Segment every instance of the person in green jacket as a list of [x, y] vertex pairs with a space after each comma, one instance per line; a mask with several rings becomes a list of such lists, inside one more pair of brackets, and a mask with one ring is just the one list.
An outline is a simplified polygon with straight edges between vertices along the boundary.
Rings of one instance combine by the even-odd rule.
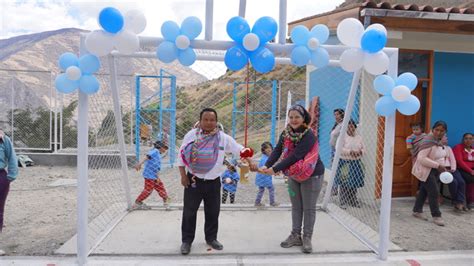
[[[6, 201], [7, 196], [9, 191], [10, 182], [14, 181], [18, 173], [18, 161], [14, 150], [13, 145], [9, 137], [5, 135], [1, 129], [0, 132], [0, 233], [3, 227], [4, 209]], [[0, 249], [0, 256], [6, 253]]]

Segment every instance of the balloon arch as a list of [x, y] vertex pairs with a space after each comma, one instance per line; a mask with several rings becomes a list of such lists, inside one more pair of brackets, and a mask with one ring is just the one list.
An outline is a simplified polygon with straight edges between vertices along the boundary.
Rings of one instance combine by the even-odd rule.
[[[227, 24], [226, 30], [232, 41], [222, 41], [212, 40], [212, 24], [213, 0], [206, 0], [205, 40], [195, 39], [202, 33], [203, 25], [197, 17], [185, 18], [180, 25], [172, 21], [166, 21], [161, 26], [162, 37], [138, 37], [147, 25], [146, 19], [142, 12], [133, 10], [123, 14], [113, 7], [107, 7], [100, 12], [98, 20], [101, 29], [90, 32], [81, 38], [81, 58], [69, 52], [64, 54], [59, 58], [59, 67], [65, 72], [56, 78], [55, 85], [60, 93], [71, 93], [79, 88], [78, 149], [78, 232], [77, 237], [79, 262], [85, 262], [88, 254], [87, 246], [88, 142], [88, 96], [99, 91], [99, 83], [93, 74], [101, 68], [98, 57], [107, 56], [111, 75], [111, 85], [115, 114], [120, 114], [120, 102], [117, 85], [116, 57], [156, 58], [165, 63], [170, 63], [176, 60], [184, 66], [191, 66], [196, 60], [224, 62], [228, 69], [236, 71], [250, 65], [257, 71], [261, 73], [272, 71], [276, 64], [280, 64], [300, 66], [311, 65], [317, 68], [328, 66], [337, 66], [348, 72], [354, 72], [346, 112], [351, 113], [362, 70], [377, 76], [374, 81], [374, 88], [382, 97], [378, 99], [374, 107], [378, 115], [386, 116], [385, 129], [382, 195], [380, 221], [380, 241], [376, 251], [380, 259], [386, 259], [388, 251], [393, 152], [396, 110], [405, 115], [415, 114], [420, 109], [420, 102], [411, 92], [416, 88], [417, 77], [411, 73], [405, 73], [398, 76], [398, 49], [385, 47], [387, 40], [387, 31], [382, 24], [374, 24], [365, 28], [359, 20], [352, 18], [345, 19], [337, 26], [337, 37], [342, 45], [329, 45], [325, 44], [330, 34], [327, 26], [320, 24], [310, 29], [303, 26], [296, 26], [290, 33], [292, 43], [286, 43], [286, 24], [286, 0], [280, 0], [280, 11], [278, 44], [271, 41], [277, 37], [278, 23], [272, 17], [260, 17], [251, 28], [245, 18], [245, 0], [241, 0], [239, 15], [230, 19]], [[121, 115], [115, 115], [122, 168], [122, 178], [124, 183], [128, 182], [127, 165]], [[194, 49], [225, 51], [225, 55], [208, 55], [196, 54]], [[140, 47], [155, 48], [156, 52], [139, 52]], [[330, 193], [325, 193], [323, 208], [327, 207]], [[349, 116], [345, 118], [342, 127], [343, 132], [347, 127]], [[332, 188], [334, 177], [329, 182], [328, 187]], [[128, 204], [132, 204], [131, 199], [127, 198]], [[337, 167], [337, 163], [333, 163], [333, 169]]]

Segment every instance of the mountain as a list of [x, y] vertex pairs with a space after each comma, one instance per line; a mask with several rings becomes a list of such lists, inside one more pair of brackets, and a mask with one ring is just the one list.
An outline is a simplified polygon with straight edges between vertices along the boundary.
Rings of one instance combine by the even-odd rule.
[[[55, 103], [54, 80], [60, 72], [58, 65], [58, 59], [61, 54], [66, 52], [79, 53], [80, 36], [88, 31], [72, 28], [71, 28], [26, 35], [0, 40], [0, 121], [7, 121], [6, 115], [11, 108], [13, 102], [15, 108], [37, 107], [41, 106], [47, 109], [52, 108]], [[189, 68], [183, 66], [178, 63], [165, 64], [154, 58], [118, 58], [117, 63], [117, 70], [120, 77], [118, 82], [122, 99], [122, 105], [127, 112], [131, 107], [131, 98], [134, 94], [135, 74], [154, 75], [159, 75], [161, 67], [175, 75], [178, 86], [194, 85], [207, 80], [204, 76]], [[111, 85], [108, 77], [109, 71], [107, 60], [104, 56], [101, 60], [101, 68], [97, 76], [101, 83], [101, 90], [91, 98], [95, 103], [93, 108], [98, 108], [97, 112], [112, 109], [112, 104], [110, 90], [104, 89]], [[143, 80], [142, 95], [152, 95], [157, 89], [156, 80]], [[64, 96], [64, 105], [77, 98], [77, 92]]]

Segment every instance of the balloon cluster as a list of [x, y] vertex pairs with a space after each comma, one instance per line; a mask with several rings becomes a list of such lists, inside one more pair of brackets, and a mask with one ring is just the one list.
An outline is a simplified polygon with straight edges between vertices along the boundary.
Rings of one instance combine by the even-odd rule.
[[137, 34], [142, 33], [147, 24], [146, 19], [142, 12], [138, 10], [132, 10], [127, 12], [124, 17], [117, 8], [107, 7], [100, 12], [98, 21], [103, 30], [96, 30], [89, 33], [86, 38], [85, 45], [89, 52], [97, 56], [102, 56], [106, 55], [112, 51], [114, 47], [120, 52], [124, 54], [131, 54], [139, 50], [139, 40]]
[[171, 63], [177, 58], [181, 64], [185, 66], [191, 66], [196, 60], [196, 54], [190, 45], [192, 40], [193, 40], [202, 32], [202, 22], [196, 17], [188, 17], [181, 23], [181, 29], [175, 21], [167, 21], [162, 24], [161, 30], [164, 40], [157, 48], [157, 56], [163, 63]]
[[416, 88], [418, 81], [416, 76], [413, 73], [407, 72], [398, 76], [398, 78], [394, 81], [389, 75], [381, 75], [374, 79], [374, 88], [378, 93], [384, 95], [378, 99], [375, 105], [375, 109], [378, 114], [382, 116], [389, 116], [394, 114], [396, 110], [405, 115], [413, 115], [420, 109], [420, 102], [417, 97], [410, 93]]
[[364, 30], [364, 28], [360, 21], [354, 18], [347, 18], [339, 23], [337, 29], [337, 36], [342, 44], [353, 47], [343, 52], [340, 58], [341, 67], [348, 72], [353, 72], [363, 67], [369, 74], [378, 75], [383, 73], [388, 69], [389, 59], [387, 55], [381, 50], [384, 48], [387, 41], [387, 32], [384, 26], [380, 24], [372, 24]]
[[228, 49], [225, 55], [224, 62], [229, 69], [235, 71], [242, 69], [250, 61], [253, 67], [257, 72], [264, 73], [271, 71], [274, 67], [275, 63], [275, 57], [272, 51], [265, 47], [266, 43], [273, 39], [277, 32], [278, 27], [276, 21], [270, 17], [262, 17], [257, 20], [251, 31], [249, 24], [244, 18], [238, 16], [232, 18], [228, 21], [226, 29], [229, 36], [235, 43], [235, 45]]
[[328, 40], [329, 34], [329, 30], [326, 25], [318, 24], [313, 27], [310, 32], [305, 26], [299, 25], [294, 28], [291, 33], [291, 38], [295, 46], [292, 51], [291, 56], [291, 61], [293, 65], [299, 66], [303, 66], [307, 64], [310, 60], [313, 65], [319, 68], [326, 66], [329, 62], [329, 55], [326, 49], [322, 48], [320, 45], [324, 43]]
[[78, 59], [76, 55], [68, 52], [61, 55], [59, 59], [59, 66], [65, 73], [58, 75], [55, 81], [55, 86], [58, 91], [65, 94], [74, 92], [78, 88], [84, 93], [89, 95], [96, 93], [99, 89], [99, 83], [97, 79], [93, 74], [100, 69], [100, 61], [95, 55], [89, 54], [85, 55]]

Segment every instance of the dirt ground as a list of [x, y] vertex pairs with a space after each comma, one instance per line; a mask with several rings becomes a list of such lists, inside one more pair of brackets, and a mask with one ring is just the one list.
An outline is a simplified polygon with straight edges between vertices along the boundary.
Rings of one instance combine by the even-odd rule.
[[[54, 251], [75, 234], [76, 220], [76, 186], [61, 186], [53, 187], [48, 185], [60, 179], [68, 179], [72, 182], [75, 177], [76, 169], [71, 167], [57, 167], [35, 166], [20, 169], [20, 173], [16, 181], [11, 184], [5, 212], [5, 226], [3, 232], [0, 236], [0, 249], [4, 249], [7, 255], [51, 255]], [[391, 237], [392, 241], [407, 251], [456, 250], [474, 250], [474, 235], [471, 230], [474, 226], [474, 210], [468, 213], [458, 214], [453, 211], [449, 203], [442, 204], [442, 213], [447, 225], [443, 227], [436, 226], [431, 222], [427, 222], [416, 219], [411, 216], [411, 209], [415, 199], [398, 199], [393, 201], [391, 221]], [[169, 180], [164, 180], [172, 196], [176, 202], [180, 201], [181, 191], [176, 179], [168, 176]], [[283, 203], [288, 203], [286, 189], [283, 180], [275, 180], [276, 192], [278, 200]], [[133, 198], [142, 188], [142, 180], [137, 172], [131, 172], [130, 176]], [[255, 189], [248, 185], [249, 188], [240, 190], [239, 199], [245, 199], [249, 204], [254, 200]], [[151, 204], [160, 204], [161, 200], [154, 194], [150, 199]], [[429, 213], [429, 209], [426, 204], [424, 212]], [[268, 195], [263, 198], [268, 202]], [[95, 181], [90, 184], [94, 186]]]

